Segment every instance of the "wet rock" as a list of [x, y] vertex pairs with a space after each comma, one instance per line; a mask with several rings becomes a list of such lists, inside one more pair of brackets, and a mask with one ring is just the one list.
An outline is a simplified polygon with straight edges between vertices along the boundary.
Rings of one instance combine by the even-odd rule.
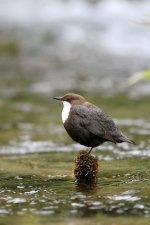
[[98, 171], [98, 159], [91, 155], [87, 154], [87, 151], [83, 150], [81, 150], [77, 155], [74, 161], [75, 162], [74, 175], [78, 182], [95, 182], [96, 180], [97, 175]]

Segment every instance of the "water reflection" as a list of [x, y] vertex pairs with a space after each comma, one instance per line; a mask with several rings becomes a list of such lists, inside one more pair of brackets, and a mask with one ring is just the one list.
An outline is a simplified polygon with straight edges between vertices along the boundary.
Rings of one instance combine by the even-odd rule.
[[[35, 214], [44, 215], [56, 215], [60, 217], [65, 213], [74, 215], [78, 217], [88, 217], [95, 214], [100, 213], [113, 214], [115, 215], [120, 214], [124, 215], [125, 214], [135, 215], [136, 214], [147, 215], [150, 211], [147, 200], [140, 196], [141, 190], [130, 189], [121, 193], [117, 193], [117, 189], [113, 191], [112, 181], [103, 187], [102, 182], [93, 183], [89, 184], [85, 183], [75, 183], [65, 178], [61, 179], [43, 179], [36, 176], [12, 177], [7, 177], [3, 176], [3, 181], [7, 180], [6, 184], [1, 185], [0, 198], [1, 201], [0, 206], [0, 214], [4, 216], [6, 214], [23, 214], [30, 211]], [[112, 190], [115, 194], [111, 194]]]
[[93, 180], [91, 181], [80, 181], [76, 182], [76, 187], [77, 195], [80, 194], [81, 194], [81, 197], [83, 193], [83, 196], [88, 195], [96, 195], [98, 187], [97, 185], [98, 185], [96, 181], [97, 180]]

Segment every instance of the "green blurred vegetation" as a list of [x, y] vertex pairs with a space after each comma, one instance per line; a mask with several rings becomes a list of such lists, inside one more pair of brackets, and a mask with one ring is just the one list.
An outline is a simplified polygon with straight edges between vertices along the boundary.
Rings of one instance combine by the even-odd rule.
[[0, 44], [0, 56], [6, 55], [9, 56], [14, 57], [12, 56], [17, 56], [19, 54], [20, 50], [19, 44], [15, 41], [11, 40], [13, 41], [9, 40], [3, 41], [1, 39]]
[[148, 79], [149, 81], [150, 77], [150, 68], [148, 68], [148, 69], [144, 71], [138, 72], [132, 75], [129, 79], [129, 84], [132, 85], [142, 80], [143, 79]]

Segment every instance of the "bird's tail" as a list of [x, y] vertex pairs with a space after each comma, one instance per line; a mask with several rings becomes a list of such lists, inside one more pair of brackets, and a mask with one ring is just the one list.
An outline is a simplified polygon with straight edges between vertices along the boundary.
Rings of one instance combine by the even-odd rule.
[[119, 143], [124, 142], [130, 143], [131, 144], [136, 145], [136, 143], [134, 141], [127, 137], [123, 135], [123, 136], [120, 137], [118, 141]]

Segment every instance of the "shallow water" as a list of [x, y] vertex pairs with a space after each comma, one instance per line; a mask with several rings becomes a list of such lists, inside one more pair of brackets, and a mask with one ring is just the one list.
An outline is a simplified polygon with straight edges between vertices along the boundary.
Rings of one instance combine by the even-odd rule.
[[[93, 184], [77, 184], [73, 176], [74, 159], [78, 151], [84, 148], [73, 142], [68, 136], [64, 130], [60, 117], [62, 106], [51, 100], [52, 95], [34, 93], [27, 88], [34, 86], [38, 79], [43, 81], [45, 77], [37, 77], [34, 70], [32, 77], [27, 77], [23, 75], [19, 78], [17, 73], [13, 75], [13, 85], [9, 82], [11, 72], [7, 70], [6, 76], [1, 76], [1, 90], [2, 98], [0, 104], [0, 155], [1, 159], [0, 168], [0, 223], [5, 224], [43, 224], [69, 224], [73, 222], [75, 224], [100, 224], [101, 222], [105, 224], [133, 224], [133, 221], [140, 224], [149, 224], [150, 208], [150, 193], [149, 189], [150, 181], [150, 142], [149, 138], [150, 122], [149, 117], [150, 113], [149, 100], [149, 96], [135, 99], [132, 99], [125, 93], [104, 96], [104, 93], [95, 91], [87, 93], [79, 89], [75, 91], [85, 95], [91, 101], [100, 106], [112, 116], [117, 124], [123, 132], [137, 142], [136, 146], [129, 145], [125, 143], [116, 145], [107, 143], [97, 148], [93, 153], [99, 160], [99, 170], [97, 182]], [[64, 91], [58, 91], [57, 95], [62, 93]]]
[[[78, 225], [85, 224], [111, 224], [122, 225], [127, 224], [148, 225], [150, 220], [150, 138], [150, 104], [150, 85], [149, 81], [143, 81], [133, 86], [129, 86], [128, 77], [132, 74], [149, 66], [149, 33], [147, 27], [134, 23], [127, 23], [128, 19], [138, 21], [149, 9], [150, 1], [96, 1], [92, 3], [84, 1], [45, 1], [36, 3], [37, 10], [32, 11], [33, 1], [16, 1], [12, 3], [8, 1], [0, 1], [1, 22], [0, 27], [1, 32], [0, 47], [0, 154], [1, 161], [0, 166], [0, 224], [6, 225], [35, 224], [74, 224]], [[95, 149], [92, 154], [98, 158], [99, 164], [97, 183], [77, 183], [73, 175], [74, 159], [78, 152], [85, 147], [73, 142], [66, 133], [62, 125], [61, 116], [62, 106], [51, 99], [70, 91], [78, 92], [83, 95], [90, 101], [102, 108], [113, 118], [123, 133], [132, 138], [138, 144], [134, 146], [124, 143], [116, 145], [107, 143]], [[53, 11], [49, 4], [53, 5], [54, 14], [48, 14]], [[41, 12], [40, 17], [35, 12]], [[7, 10], [13, 12], [8, 15]], [[69, 9], [70, 13], [65, 12]]]
[[[99, 169], [97, 182], [91, 184], [77, 183], [73, 175], [74, 159], [78, 151], [84, 148], [70, 140], [63, 128], [60, 116], [61, 106], [53, 102], [49, 102], [47, 96], [36, 95], [30, 94], [24, 96], [21, 92], [14, 97], [6, 98], [1, 109], [1, 136], [0, 155], [1, 159], [0, 168], [0, 173], [1, 177], [0, 184], [0, 222], [3, 224], [23, 224], [50, 224], [54, 223], [61, 224], [69, 224], [73, 222], [75, 224], [90, 224], [94, 223], [115, 224], [131, 224], [135, 221], [140, 224], [149, 224], [150, 210], [150, 193], [149, 189], [150, 181], [150, 149], [149, 130], [150, 126], [149, 119], [149, 98], [146, 97], [138, 100], [131, 99], [126, 96], [115, 95], [112, 97], [104, 97], [96, 98], [97, 93], [88, 97], [98, 105], [101, 105], [116, 118], [115, 121], [122, 131], [132, 138], [137, 142], [136, 146], [129, 145], [125, 143], [116, 145], [107, 143], [94, 150], [93, 153], [99, 160]], [[135, 107], [140, 114], [135, 114]], [[132, 115], [128, 119], [126, 115]], [[129, 107], [125, 107], [128, 102]], [[26, 108], [26, 104], [31, 106]]]
[[17, 156], [2, 156], [0, 190], [1, 221], [5, 221], [5, 218], [12, 220], [12, 224], [15, 224], [16, 219], [20, 221], [22, 217], [25, 222], [33, 222], [27, 216], [31, 214], [34, 219], [42, 220], [46, 223], [54, 222], [61, 223], [65, 221], [69, 221], [79, 218], [79, 224], [82, 224], [82, 219], [89, 218], [91, 222], [96, 220], [103, 215], [105, 220], [114, 216], [118, 218], [121, 216], [128, 216], [127, 223], [125, 224], [130, 224], [130, 217], [148, 220], [150, 213], [149, 196], [150, 198], [149, 186], [150, 182], [149, 167], [149, 163], [147, 158], [136, 158], [121, 160], [117, 160], [107, 161], [103, 160], [99, 162], [100, 169], [98, 177], [97, 183], [93, 184], [76, 183], [72, 176], [73, 160], [75, 154], [71, 153], [48, 153], [48, 154]]

